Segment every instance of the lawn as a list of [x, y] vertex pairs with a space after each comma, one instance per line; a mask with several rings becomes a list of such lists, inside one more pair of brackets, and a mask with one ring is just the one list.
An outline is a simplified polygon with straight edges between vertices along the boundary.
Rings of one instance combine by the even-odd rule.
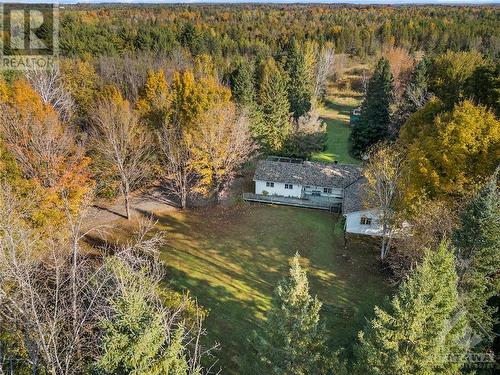
[[354, 244], [348, 250], [344, 250], [341, 223], [338, 216], [326, 212], [295, 208], [245, 204], [241, 203], [230, 207], [205, 208], [183, 212], [173, 211], [158, 215], [158, 229], [167, 231], [166, 244], [162, 250], [162, 258], [168, 266], [168, 275], [173, 289], [186, 290], [210, 311], [206, 323], [209, 340], [220, 342], [223, 349], [217, 353], [225, 374], [238, 374], [238, 358], [245, 353], [245, 340], [262, 322], [265, 312], [270, 306], [272, 292], [278, 281], [288, 272], [288, 260], [298, 251], [304, 258], [304, 264], [308, 269], [312, 291], [323, 301], [322, 313], [334, 338], [330, 344], [334, 348], [341, 346], [349, 347], [359, 329], [363, 326], [367, 316], [371, 316], [374, 305], [381, 302], [390, 291], [376, 265], [377, 254], [374, 249], [361, 244]]
[[336, 161], [343, 163], [356, 164], [360, 162], [349, 154], [349, 137], [351, 130], [349, 126], [349, 122], [350, 112], [355, 108], [359, 106], [360, 100], [358, 97], [347, 94], [337, 93], [328, 97], [328, 99], [320, 109], [320, 115], [327, 125], [327, 150], [313, 155], [312, 160], [327, 162], [332, 162]]

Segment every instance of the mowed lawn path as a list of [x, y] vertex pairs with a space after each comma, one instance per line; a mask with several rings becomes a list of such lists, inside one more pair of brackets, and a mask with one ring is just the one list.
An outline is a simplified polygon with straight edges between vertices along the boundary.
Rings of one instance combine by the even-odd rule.
[[320, 116], [327, 125], [327, 149], [312, 156], [312, 160], [326, 162], [332, 162], [337, 161], [341, 163], [358, 164], [360, 161], [352, 157], [349, 153], [349, 138], [351, 130], [349, 124], [350, 116], [350, 112], [360, 105], [360, 98], [354, 96], [337, 94], [335, 95], [330, 95], [323, 106], [320, 109]]
[[162, 260], [166, 263], [171, 287], [177, 290], [189, 290], [202, 306], [209, 310], [209, 315], [205, 323], [209, 340], [221, 342], [222, 350], [216, 354], [225, 374], [238, 374], [238, 359], [245, 354], [245, 342], [253, 330], [259, 327], [270, 304], [273, 290], [281, 278], [288, 273], [289, 260], [296, 252], [300, 252], [309, 273], [312, 291], [323, 301], [322, 315], [326, 318], [334, 340], [329, 344], [334, 348], [341, 346], [349, 347], [355, 339], [355, 335], [364, 325], [367, 317], [372, 316], [373, 305], [381, 303], [390, 291], [376, 265], [377, 251], [359, 243], [344, 251], [342, 231], [338, 216], [326, 212], [295, 208], [259, 205], [239, 204], [231, 207], [216, 207], [157, 215], [158, 229], [166, 231], [166, 244], [162, 250]]

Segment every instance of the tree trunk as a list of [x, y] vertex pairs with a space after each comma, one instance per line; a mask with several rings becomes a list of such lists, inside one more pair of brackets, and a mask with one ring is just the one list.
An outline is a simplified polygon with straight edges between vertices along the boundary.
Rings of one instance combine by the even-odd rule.
[[130, 220], [131, 218], [130, 214], [129, 189], [130, 189], [129, 186], [128, 182], [125, 182], [124, 187], [124, 199], [126, 214], [127, 220]]

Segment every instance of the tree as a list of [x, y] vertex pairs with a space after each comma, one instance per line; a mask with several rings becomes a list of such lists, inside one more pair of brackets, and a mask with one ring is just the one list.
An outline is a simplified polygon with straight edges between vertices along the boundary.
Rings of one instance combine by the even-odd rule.
[[462, 51], [458, 52], [448, 51], [446, 53], [436, 56], [431, 62], [429, 86], [431, 92], [441, 99], [447, 108], [453, 108], [454, 104], [458, 103], [464, 99], [464, 89], [466, 82], [472, 75], [477, 68], [484, 65], [484, 60], [482, 55], [476, 51], [466, 52]]
[[15, 81], [10, 89], [9, 94], [4, 103], [0, 105], [0, 128], [2, 135], [2, 148], [14, 159], [11, 171], [16, 170], [18, 174], [18, 183], [15, 187], [20, 194], [20, 185], [24, 185], [21, 180], [29, 181], [32, 188], [36, 190], [44, 190], [42, 202], [39, 208], [44, 208], [38, 218], [33, 217], [34, 221], [43, 225], [51, 223], [55, 224], [61, 217], [64, 201], [73, 209], [77, 209], [83, 198], [93, 186], [89, 170], [90, 159], [84, 155], [84, 149], [76, 140], [78, 136], [76, 132], [67, 125], [62, 123], [52, 105], [44, 103], [39, 96], [26, 81]]
[[288, 98], [293, 116], [295, 120], [310, 111], [312, 105], [314, 86], [313, 67], [310, 67], [306, 60], [305, 51], [301, 48], [297, 42], [294, 42], [290, 48], [286, 66], [289, 79], [288, 80]]
[[437, 100], [433, 100], [410, 118], [400, 131], [400, 142], [403, 148], [408, 150], [408, 180], [405, 186], [405, 201], [409, 204], [424, 194], [433, 199], [440, 198], [465, 197], [473, 192], [493, 173], [499, 160], [500, 140], [500, 123], [493, 114], [484, 107], [475, 105], [469, 101], [465, 101], [455, 106], [451, 112], [445, 112], [443, 104]]
[[223, 104], [210, 109], [200, 116], [197, 128], [189, 134], [189, 145], [192, 155], [192, 170], [200, 177], [196, 188], [205, 195], [214, 193], [217, 200], [224, 189], [228, 187], [238, 169], [249, 157], [255, 149], [255, 145], [250, 136], [249, 121], [245, 114], [238, 112], [233, 103]]
[[73, 114], [74, 110], [74, 101], [70, 93], [66, 88], [59, 68], [54, 66], [50, 70], [42, 69], [31, 70], [27, 72], [26, 77], [30, 84], [40, 97], [45, 104], [50, 104], [57, 112], [61, 120], [65, 122], [69, 121]]
[[169, 89], [163, 70], [159, 70], [157, 71], [149, 71], [144, 87], [136, 104], [137, 110], [141, 117], [144, 118], [152, 129], [157, 129], [161, 127], [165, 121], [168, 112], [169, 104]]
[[404, 280], [417, 264], [421, 263], [425, 253], [425, 249], [432, 248], [437, 248], [443, 240], [451, 238], [453, 232], [458, 226], [458, 216], [456, 210], [448, 202], [441, 200], [433, 200], [424, 197], [416, 202], [410, 210], [405, 212], [405, 219], [409, 224], [401, 234], [393, 239], [395, 243], [392, 251], [388, 254], [387, 261], [391, 269], [391, 273], [393, 278], [398, 281]]
[[494, 112], [497, 116], [500, 116], [500, 63], [495, 64], [497, 65], [491, 64], [477, 67], [469, 78], [466, 80], [464, 90], [464, 96], [470, 99], [476, 103], [485, 106]]
[[394, 230], [396, 229], [396, 205], [400, 196], [399, 186], [404, 168], [405, 154], [393, 146], [385, 145], [381, 145], [374, 148], [371, 152], [363, 173], [366, 180], [366, 194], [365, 198], [367, 206], [375, 208], [379, 211], [378, 218], [382, 226], [382, 241], [380, 251], [380, 257], [383, 261], [390, 249]]
[[333, 72], [334, 64], [335, 60], [335, 51], [334, 47], [332, 43], [327, 42], [321, 49], [318, 56], [318, 60], [315, 67], [315, 77], [314, 98], [322, 98], [326, 95], [326, 91], [328, 79]]
[[406, 87], [395, 114], [394, 114], [391, 125], [391, 136], [397, 136], [400, 129], [410, 116], [424, 106], [431, 97], [428, 87], [428, 61], [424, 59], [417, 64], [416, 64], [412, 73], [410, 81]]
[[446, 243], [442, 243], [438, 248], [432, 251], [428, 250], [422, 264], [418, 266], [414, 272], [400, 287], [398, 293], [392, 300], [387, 310], [375, 307], [375, 318], [370, 321], [365, 331], [359, 334], [358, 365], [360, 372], [370, 374], [399, 374], [408, 375], [441, 374], [458, 374], [462, 366], [467, 348], [467, 344], [464, 340], [466, 324], [465, 316], [458, 311], [457, 273], [456, 274], [453, 254]]
[[150, 142], [146, 134], [139, 124], [137, 116], [131, 108], [129, 102], [118, 96], [114, 98], [102, 99], [97, 105], [92, 116], [92, 141], [94, 150], [100, 163], [99, 167], [103, 172], [120, 179], [120, 189], [124, 199], [124, 203], [127, 219], [131, 219], [130, 210], [130, 193], [141, 184], [147, 173], [146, 163], [150, 158]]
[[374, 73], [369, 82], [366, 96], [361, 107], [361, 115], [359, 121], [354, 125], [351, 135], [351, 142], [353, 154], [358, 157], [367, 151], [371, 146], [387, 137], [390, 120], [390, 104], [392, 100], [392, 75], [390, 69], [389, 63], [385, 58], [381, 58], [378, 63]]
[[471, 325], [482, 341], [484, 346], [489, 346], [494, 335], [495, 315], [496, 309], [489, 304], [491, 298], [499, 294], [500, 290], [500, 281], [498, 273], [500, 266], [500, 198], [498, 191], [498, 180], [499, 168], [485, 185], [467, 205], [461, 215], [460, 226], [454, 233], [455, 244], [457, 249], [458, 267], [460, 279], [459, 288]]
[[290, 114], [289, 115], [290, 107], [287, 94], [287, 79], [285, 74], [271, 57], [264, 65], [257, 98], [258, 100], [258, 108], [262, 115], [261, 120], [252, 124], [252, 131], [254, 135], [265, 149], [270, 152], [274, 152], [279, 151], [288, 137], [291, 131]]
[[407, 50], [404, 48], [391, 46], [383, 49], [383, 55], [387, 60], [391, 69], [391, 73], [393, 78], [394, 94], [394, 99], [398, 101], [400, 100], [405, 90], [405, 88], [410, 78], [414, 64], [414, 60]]
[[[192, 358], [185, 341], [189, 337], [182, 323], [176, 317], [182, 310], [169, 310], [159, 301], [158, 291], [160, 280], [160, 274], [156, 271], [147, 267], [138, 270], [118, 259], [110, 259], [107, 264], [113, 276], [111, 281], [116, 288], [117, 292], [110, 302], [111, 312], [100, 323], [103, 332], [102, 343], [102, 353], [97, 360], [95, 367], [99, 373], [108, 374], [151, 374], [180, 375], [188, 374], [193, 375], [202, 373], [202, 369], [199, 363], [199, 358]], [[198, 343], [200, 330], [195, 338]]]
[[[84, 256], [79, 242], [88, 232], [82, 230], [81, 224], [85, 209], [79, 210], [76, 216], [67, 211], [66, 221], [67, 225], [42, 237], [39, 231], [26, 226], [23, 220], [23, 212], [29, 203], [16, 198], [8, 185], [2, 185], [0, 199], [0, 325], [7, 328], [7, 332], [14, 336], [20, 351], [15, 351], [13, 360], [34, 373], [48, 373], [58, 375], [81, 374], [87, 368], [87, 364], [97, 345], [97, 337], [94, 330], [96, 321], [106, 308], [105, 296], [112, 292], [107, 289], [109, 279], [103, 269]], [[9, 349], [5, 354], [9, 356], [13, 353]]]
[[238, 65], [234, 73], [233, 73], [231, 82], [232, 86], [232, 92], [235, 99], [238, 104], [243, 107], [249, 108], [255, 105], [255, 91], [254, 72], [254, 68], [253, 64], [249, 61], [241, 61]]
[[257, 354], [258, 373], [274, 374], [278, 375], [287, 374], [313, 374], [322, 373], [324, 362], [323, 354], [325, 338], [324, 327], [320, 320], [321, 302], [316, 298], [311, 297], [306, 273], [300, 265], [300, 258], [297, 253], [292, 261], [289, 278], [283, 279], [275, 290], [271, 309], [268, 313], [267, 319], [263, 332], [254, 336], [254, 348]]

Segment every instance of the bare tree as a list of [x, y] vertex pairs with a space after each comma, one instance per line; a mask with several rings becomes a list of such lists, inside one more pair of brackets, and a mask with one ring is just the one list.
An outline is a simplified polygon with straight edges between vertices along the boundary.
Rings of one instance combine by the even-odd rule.
[[373, 207], [377, 209], [379, 213], [379, 220], [382, 226], [382, 240], [380, 252], [381, 260], [384, 260], [390, 249], [394, 231], [397, 225], [397, 217], [395, 207], [400, 194], [399, 187], [401, 180], [405, 158], [403, 153], [394, 146], [381, 144], [375, 147], [371, 152], [367, 163], [364, 169], [364, 175], [367, 181], [365, 202], [368, 207]]
[[449, 202], [435, 200], [431, 200], [423, 198], [415, 208], [408, 220], [410, 226], [394, 240], [394, 249], [387, 258], [387, 261], [390, 266], [394, 279], [397, 281], [403, 280], [415, 267], [424, 257], [425, 249], [435, 249], [444, 240], [449, 239], [458, 226], [459, 219], [455, 208], [450, 207]]
[[147, 161], [150, 160], [151, 153], [150, 140], [139, 124], [137, 115], [132, 110], [128, 101], [124, 100], [117, 100], [105, 99], [97, 104], [92, 116], [92, 139], [93, 147], [98, 156], [103, 167], [107, 169], [109, 173], [120, 179], [120, 189], [124, 199], [124, 203], [127, 219], [130, 219], [130, 193], [137, 188], [147, 175]]
[[106, 304], [104, 297], [112, 291], [106, 290], [108, 278], [104, 269], [87, 258], [81, 256], [79, 240], [84, 233], [77, 232], [80, 227], [81, 216], [71, 219], [70, 236], [59, 235], [49, 238], [42, 238], [33, 230], [25, 226], [16, 209], [18, 205], [9, 193], [9, 189], [4, 185], [1, 190], [0, 219], [0, 317], [10, 327], [10, 331], [18, 333], [27, 351], [29, 366], [35, 375], [42, 368], [52, 375], [78, 374], [84, 371], [86, 363], [97, 346], [97, 338], [92, 332]]
[[26, 178], [33, 178], [39, 180], [42, 186], [51, 188], [61, 183], [62, 179], [68, 174], [85, 174], [84, 170], [87, 164], [83, 148], [76, 141], [76, 133], [69, 127], [62, 124], [55, 113], [51, 111], [40, 113], [33, 111], [24, 112], [16, 107], [11, 107], [3, 104], [0, 114], [0, 128], [7, 149], [12, 153]]
[[329, 78], [333, 71], [335, 59], [335, 55], [334, 48], [333, 44], [327, 42], [321, 49], [319, 53], [317, 63], [316, 61], [314, 95], [317, 99], [323, 97], [326, 93], [327, 83]]
[[[166, 308], [157, 293], [164, 278], [163, 268], [157, 257], [158, 249], [162, 242], [161, 234], [151, 236], [147, 234], [155, 223], [149, 221], [140, 227], [139, 233], [122, 248], [102, 248], [99, 254], [91, 254], [80, 246], [83, 239], [90, 232], [82, 230], [82, 224], [86, 216], [86, 210], [82, 209], [78, 215], [72, 215], [68, 209], [68, 228], [48, 237], [40, 237], [37, 232], [23, 222], [23, 210], [25, 203], [16, 199], [10, 192], [8, 185], [2, 185], [0, 192], [0, 324], [22, 342], [18, 345], [27, 351], [27, 365], [22, 367], [31, 370], [32, 374], [43, 373], [58, 375], [81, 374], [87, 371], [90, 364], [102, 355], [102, 320], [114, 318], [116, 297], [128, 292], [134, 287], [145, 294], [162, 318], [167, 346], [171, 343], [171, 333], [182, 329], [183, 352], [188, 360], [191, 374], [202, 374], [201, 358], [209, 354], [211, 349], [205, 350], [201, 347], [200, 338], [204, 333], [202, 326], [203, 317], [198, 311], [192, 319], [196, 322], [190, 325], [184, 324], [189, 301], [187, 296], [174, 306]], [[141, 282], [145, 277], [149, 283]]]
[[248, 117], [242, 113], [238, 113], [234, 104], [227, 103], [215, 106], [202, 115], [199, 122], [199, 127], [192, 132], [189, 137], [193, 155], [193, 168], [199, 177], [197, 189], [206, 195], [213, 193], [217, 201], [221, 194], [234, 178], [237, 171], [255, 150], [256, 146], [250, 134]]
[[190, 194], [195, 181], [195, 175], [192, 169], [192, 154], [185, 137], [185, 130], [173, 123], [166, 122], [161, 129], [157, 133], [157, 139], [161, 156], [161, 162], [164, 173], [164, 177], [167, 181], [166, 187], [170, 192], [179, 199], [179, 204], [182, 209], [186, 208], [187, 204], [187, 200]]
[[66, 123], [71, 117], [74, 111], [74, 101], [69, 92], [64, 86], [62, 76], [58, 67], [54, 66], [49, 70], [43, 69], [39, 69], [27, 71], [26, 76], [28, 81], [41, 98], [44, 103], [52, 105], [59, 115], [60, 119]]

